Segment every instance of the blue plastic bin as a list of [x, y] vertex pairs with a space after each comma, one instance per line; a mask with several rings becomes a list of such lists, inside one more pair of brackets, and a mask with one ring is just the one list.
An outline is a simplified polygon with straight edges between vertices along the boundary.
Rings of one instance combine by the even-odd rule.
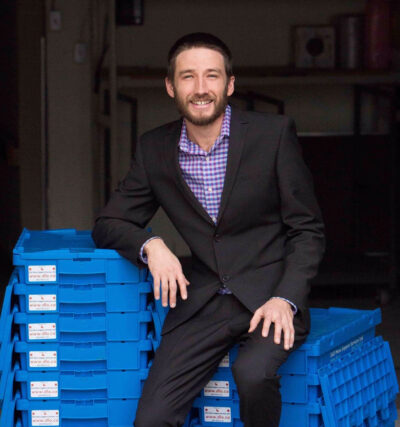
[[200, 425], [205, 426], [235, 426], [233, 427], [243, 426], [243, 424], [240, 420], [239, 400], [235, 399], [225, 400], [221, 400], [213, 398], [205, 398], [197, 397], [194, 402], [193, 407], [198, 409], [197, 416]]
[[[318, 374], [320, 383], [319, 388], [319, 398], [316, 402], [298, 403], [283, 402], [280, 427], [302, 426], [307, 427], [367, 427], [392, 427], [397, 416], [395, 404], [396, 396], [399, 390], [388, 343], [384, 342], [381, 337], [377, 337], [350, 352], [345, 354], [319, 369]], [[206, 426], [210, 425], [219, 426], [241, 426], [239, 419], [239, 401], [233, 389], [233, 399], [212, 398], [203, 396], [196, 399], [194, 405], [198, 410], [196, 426]], [[221, 414], [221, 422], [216, 416], [215, 421], [207, 418], [207, 414]], [[233, 414], [232, 419], [228, 418], [229, 413]]]
[[14, 284], [16, 281], [16, 276], [13, 274], [10, 279], [9, 283], [6, 288], [3, 302], [0, 320], [0, 398], [0, 402], [3, 400], [9, 375], [13, 368], [12, 363], [12, 357], [15, 343], [18, 338], [13, 324], [15, 315], [19, 308], [14, 304], [13, 295]]
[[0, 415], [0, 427], [14, 427], [18, 424], [13, 422], [17, 418], [15, 413], [16, 399], [20, 398], [20, 394], [19, 390], [16, 390], [14, 386], [14, 378], [18, 368], [20, 367], [16, 363], [12, 370], [9, 371], [7, 377], [6, 384], [3, 401], [1, 406]]
[[279, 371], [279, 374], [304, 374], [317, 373], [319, 367], [331, 362], [346, 353], [360, 346], [371, 339], [375, 336], [375, 326], [381, 322], [381, 313], [379, 309], [373, 310], [361, 310], [332, 307], [328, 309], [310, 309], [311, 319], [311, 329], [306, 341], [302, 346], [290, 355], [288, 359]]
[[20, 283], [26, 283], [45, 284], [49, 283], [68, 284], [84, 284], [123, 283], [137, 283], [145, 281], [148, 273], [147, 268], [139, 269], [130, 262], [119, 255], [116, 250], [102, 249], [97, 249], [91, 237], [91, 231], [78, 231], [74, 229], [37, 231], [24, 229], [13, 251], [13, 262], [19, 273]]
[[159, 312], [155, 309], [155, 305], [154, 302], [153, 302], [148, 305], [147, 310], [151, 313], [153, 322], [154, 332], [154, 337], [159, 343], [161, 340], [161, 334], [163, 323], [163, 321], [161, 320]]
[[62, 371], [31, 372], [27, 371], [17, 371], [15, 377], [15, 381], [19, 384], [22, 398], [30, 400], [58, 399], [67, 400], [111, 399], [136, 398], [140, 398], [143, 385], [148, 375], [148, 369], [141, 370], [122, 370], [66, 372]]
[[147, 367], [149, 360], [149, 354], [152, 349], [152, 344], [150, 340], [141, 340], [139, 341], [107, 342], [85, 343], [59, 343], [55, 342], [41, 343], [32, 342], [30, 343], [17, 341], [15, 345], [15, 352], [19, 357], [21, 369], [31, 371], [53, 370], [72, 371], [84, 371], [114, 369], [114, 370], [129, 369], [141, 369]]
[[332, 308], [328, 309], [311, 309], [311, 331], [305, 343], [289, 356], [288, 360], [282, 365], [278, 372], [281, 376], [281, 393], [283, 402], [305, 404], [318, 401], [321, 395], [320, 381], [318, 377], [318, 368], [334, 361], [346, 354], [360, 347], [375, 336], [375, 326], [381, 322], [381, 313], [379, 309], [373, 310], [359, 310], [351, 309]]
[[319, 369], [319, 375], [323, 396], [322, 412], [324, 421], [326, 427], [336, 427], [350, 425], [356, 427], [362, 427], [366, 425], [370, 427], [380, 426], [383, 422], [390, 421], [392, 417], [390, 405], [394, 402], [399, 391], [396, 375], [388, 343], [383, 341], [381, 337], [376, 337], [361, 348], [348, 354], [336, 361]]
[[[238, 399], [233, 399], [225, 400], [213, 398], [197, 398], [194, 403], [193, 407], [197, 409], [197, 421], [193, 422], [192, 426], [239, 427], [244, 427], [240, 419], [240, 404]], [[292, 427], [296, 426], [307, 427], [319, 427], [323, 426], [322, 420], [321, 409], [318, 403], [302, 404], [298, 404], [282, 403], [282, 411], [280, 427]]]
[[42, 285], [29, 284], [29, 285], [17, 283], [14, 287], [14, 294], [18, 296], [20, 311], [30, 313], [79, 313], [134, 312], [145, 311], [147, 307], [149, 293], [152, 291], [150, 282], [142, 282], [138, 283], [116, 284], [66, 285], [50, 284]]
[[137, 341], [142, 339], [146, 339], [148, 331], [148, 325], [152, 320], [151, 313], [146, 311], [135, 313], [107, 313], [69, 314], [65, 313], [55, 314], [36, 314], [16, 313], [14, 317], [14, 321], [19, 327], [20, 340], [29, 342], [38, 341], [79, 342], [127, 341]]
[[154, 352], [156, 351], [159, 346], [160, 342], [160, 341], [155, 338], [155, 333], [154, 331], [150, 331], [148, 335], [148, 339], [150, 340], [152, 344], [152, 348]]
[[[311, 309], [311, 332], [305, 343], [298, 349], [290, 355], [286, 363], [280, 367], [282, 401], [286, 403], [295, 403], [306, 404], [310, 402], [317, 402], [321, 396], [321, 389], [317, 371], [319, 366], [322, 366], [368, 341], [375, 335], [375, 327], [381, 320], [379, 309], [371, 311], [334, 308], [328, 309]], [[229, 353], [231, 359], [222, 361], [226, 368], [219, 367], [211, 382], [215, 382], [216, 387], [207, 386], [206, 394], [211, 395], [214, 389], [216, 398], [230, 399], [232, 395], [232, 390], [237, 390], [230, 368], [237, 357], [238, 346], [234, 346]], [[223, 387], [223, 381], [227, 383], [227, 387]], [[158, 315], [153, 312], [153, 319]], [[202, 390], [202, 396], [206, 393]]]
[[72, 426], [77, 427], [125, 427], [132, 426], [136, 412], [138, 403], [138, 399], [115, 399], [93, 400], [83, 400], [79, 401], [69, 400], [48, 400], [30, 401], [26, 399], [19, 399], [16, 403], [17, 410], [20, 411], [23, 424], [24, 427], [31, 427], [35, 425], [47, 426], [45, 425], [68, 427]]
[[[24, 399], [18, 399], [16, 403], [16, 409], [21, 412], [22, 424], [25, 427], [32, 427], [32, 418], [37, 423], [44, 420], [45, 415], [43, 413], [45, 410], [49, 421], [47, 425], [67, 427], [132, 427], [135, 417], [138, 403], [138, 399], [124, 399], [90, 400], [83, 401], [63, 400], [31, 401]], [[191, 419], [191, 413], [190, 411], [183, 427], [189, 427]], [[39, 424], [44, 427], [47, 424]]]
[[224, 370], [222, 371], [218, 369], [211, 379], [201, 392], [201, 397], [210, 397], [225, 400], [233, 399], [235, 394], [237, 397], [237, 387], [232, 374], [231, 370]]

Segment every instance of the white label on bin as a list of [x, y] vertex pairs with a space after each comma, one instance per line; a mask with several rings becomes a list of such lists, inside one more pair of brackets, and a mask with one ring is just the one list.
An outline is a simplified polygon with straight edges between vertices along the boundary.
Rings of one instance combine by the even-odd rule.
[[28, 268], [28, 278], [29, 282], [56, 282], [56, 265], [29, 265]]
[[57, 367], [57, 351], [30, 351], [29, 354], [29, 366], [32, 367]]
[[31, 323], [29, 324], [28, 325], [28, 329], [29, 333], [28, 335], [30, 340], [43, 339], [56, 339], [56, 323]]
[[218, 422], [231, 423], [231, 408], [229, 407], [223, 407], [205, 406], [204, 409], [204, 421], [207, 422]]
[[31, 411], [32, 421], [32, 426], [59, 426], [59, 411], [57, 410], [33, 410]]
[[29, 311], [54, 311], [57, 309], [56, 294], [31, 294], [28, 296], [29, 306]]
[[229, 397], [229, 381], [218, 381], [212, 380], [208, 382], [208, 383], [204, 388], [204, 396], [225, 397]]
[[230, 360], [229, 359], [229, 353], [224, 356], [224, 357], [221, 361], [219, 365], [219, 367], [229, 367]]
[[34, 398], [39, 398], [41, 399], [49, 397], [58, 397], [58, 381], [37, 381], [33, 382], [34, 381], [30, 382], [31, 392], [31, 397]]

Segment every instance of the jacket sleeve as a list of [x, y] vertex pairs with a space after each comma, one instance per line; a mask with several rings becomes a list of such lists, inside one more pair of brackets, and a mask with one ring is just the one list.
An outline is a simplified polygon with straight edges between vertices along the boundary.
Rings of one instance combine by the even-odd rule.
[[300, 309], [306, 305], [306, 301], [309, 290], [309, 280], [317, 274], [319, 264], [322, 258], [325, 248], [324, 225], [320, 209], [315, 196], [313, 182], [311, 174], [304, 162], [300, 146], [297, 140], [296, 125], [292, 118], [288, 117], [283, 127], [280, 140], [277, 157], [277, 171], [281, 202], [281, 218], [287, 229], [286, 233], [287, 237], [285, 251], [285, 265], [283, 274], [273, 295], [285, 298], [293, 303]]
[[98, 247], [114, 249], [137, 266], [144, 266], [139, 257], [139, 253], [142, 246], [148, 239], [154, 236], [151, 232], [145, 229], [147, 224], [157, 211], [159, 205], [150, 187], [143, 162], [141, 142], [137, 146], [135, 155], [131, 163], [130, 168], [124, 179], [119, 183], [118, 187], [114, 192], [106, 206], [102, 209], [97, 218], [92, 234], [93, 240]]

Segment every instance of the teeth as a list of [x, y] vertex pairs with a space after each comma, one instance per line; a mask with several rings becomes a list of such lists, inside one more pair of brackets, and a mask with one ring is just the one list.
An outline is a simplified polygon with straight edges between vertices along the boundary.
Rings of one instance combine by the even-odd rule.
[[212, 102], [210, 101], [193, 101], [194, 104], [199, 105], [204, 105]]

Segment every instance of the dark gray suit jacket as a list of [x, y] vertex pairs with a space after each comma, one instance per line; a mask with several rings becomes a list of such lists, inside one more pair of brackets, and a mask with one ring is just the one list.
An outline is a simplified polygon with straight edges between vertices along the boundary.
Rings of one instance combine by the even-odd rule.
[[304, 315], [308, 317], [309, 280], [315, 275], [325, 247], [324, 226], [314, 192], [312, 178], [303, 160], [297, 138], [294, 120], [286, 116], [242, 111], [232, 107], [230, 141], [226, 174], [218, 219], [216, 226], [183, 179], [178, 162], [178, 145], [182, 120], [162, 126], [143, 135], [138, 145], [135, 157], [128, 172], [106, 206], [99, 214], [93, 232], [93, 239], [99, 247], [116, 249], [121, 255], [140, 266], [139, 251], [143, 243], [153, 234], [144, 228], [161, 205], [192, 251], [192, 268], [187, 301], [178, 298], [176, 308], [170, 310], [163, 328], [164, 334], [186, 320], [204, 305], [224, 283], [245, 306], [253, 312], [272, 296], [280, 296], [293, 302]]

